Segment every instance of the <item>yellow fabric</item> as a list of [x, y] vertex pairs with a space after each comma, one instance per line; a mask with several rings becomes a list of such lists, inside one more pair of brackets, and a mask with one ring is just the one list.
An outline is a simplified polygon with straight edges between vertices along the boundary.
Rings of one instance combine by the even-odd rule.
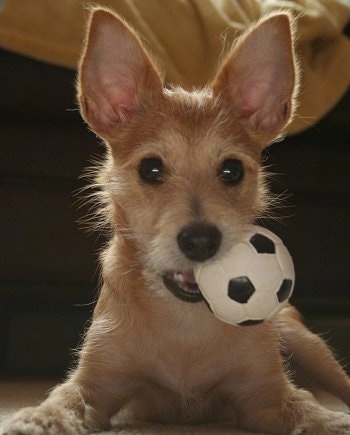
[[[212, 77], [224, 46], [227, 50], [234, 40], [246, 27], [266, 13], [282, 9], [291, 11], [298, 16], [297, 45], [303, 75], [298, 116], [289, 129], [290, 133], [301, 131], [314, 123], [330, 110], [347, 90], [350, 82], [350, 40], [342, 32], [350, 17], [350, 5], [348, 0], [98, 0], [99, 4], [110, 7], [126, 18], [143, 36], [150, 49], [159, 60], [168, 82], [189, 88], [202, 86]], [[89, 2], [80, 0], [6, 0], [0, 10], [0, 47], [64, 67], [76, 68], [83, 40]]]

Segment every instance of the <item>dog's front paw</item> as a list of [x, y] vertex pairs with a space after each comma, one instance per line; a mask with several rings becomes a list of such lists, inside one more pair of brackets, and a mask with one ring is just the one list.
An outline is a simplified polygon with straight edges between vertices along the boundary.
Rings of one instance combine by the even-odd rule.
[[71, 435], [86, 434], [87, 432], [82, 422], [77, 419], [75, 414], [67, 409], [63, 409], [52, 406], [41, 406], [33, 408], [25, 408], [17, 412], [0, 423], [0, 435]]
[[350, 435], [350, 415], [340, 412], [335, 412], [329, 411], [328, 413], [320, 418], [316, 421], [303, 424], [292, 433], [292, 435]]

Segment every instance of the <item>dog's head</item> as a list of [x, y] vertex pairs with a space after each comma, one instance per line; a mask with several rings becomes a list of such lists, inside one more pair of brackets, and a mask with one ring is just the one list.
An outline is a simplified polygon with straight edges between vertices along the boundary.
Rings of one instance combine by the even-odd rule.
[[119, 18], [105, 9], [96, 9], [92, 13], [85, 50], [82, 57], [79, 75], [79, 100], [83, 117], [91, 127], [107, 144], [107, 158], [99, 179], [109, 211], [109, 219], [121, 238], [134, 246], [140, 261], [148, 272], [163, 279], [166, 286], [182, 299], [195, 302], [202, 299], [197, 291], [191, 270], [195, 262], [202, 262], [223, 254], [235, 243], [245, 225], [254, 221], [266, 205], [266, 191], [260, 164], [260, 155], [263, 148], [278, 137], [289, 122], [294, 110], [294, 100], [297, 83], [289, 17], [285, 14], [277, 14], [265, 18], [243, 35], [220, 66], [211, 84], [203, 90], [188, 92], [180, 88], [165, 88], [158, 71], [137, 35]]

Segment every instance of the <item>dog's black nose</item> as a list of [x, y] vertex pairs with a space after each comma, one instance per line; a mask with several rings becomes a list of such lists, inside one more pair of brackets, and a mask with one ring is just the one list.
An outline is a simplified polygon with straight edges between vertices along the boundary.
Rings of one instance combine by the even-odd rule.
[[221, 233], [216, 226], [207, 224], [193, 224], [183, 228], [177, 236], [177, 241], [180, 248], [187, 258], [193, 261], [197, 261], [202, 262], [214, 256], [218, 250], [220, 245], [222, 236]]

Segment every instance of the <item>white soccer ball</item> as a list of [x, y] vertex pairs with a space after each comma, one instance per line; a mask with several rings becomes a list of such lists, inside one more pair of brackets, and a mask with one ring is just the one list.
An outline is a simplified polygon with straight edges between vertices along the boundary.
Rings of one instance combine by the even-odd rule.
[[253, 325], [273, 318], [288, 302], [293, 290], [295, 281], [295, 273], [292, 259], [287, 249], [281, 240], [272, 232], [259, 226], [253, 225], [247, 229], [244, 235], [225, 256], [217, 260], [202, 263], [194, 268], [194, 274], [199, 288], [215, 316], [225, 322], [237, 325]]

